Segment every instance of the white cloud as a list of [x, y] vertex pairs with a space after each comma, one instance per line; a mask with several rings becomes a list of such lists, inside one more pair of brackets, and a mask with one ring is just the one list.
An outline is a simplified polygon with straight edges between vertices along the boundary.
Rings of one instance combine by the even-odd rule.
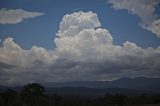
[[159, 33], [160, 28], [160, 24], [158, 24], [160, 19], [159, 18], [158, 14], [155, 14], [156, 8], [156, 7], [160, 2], [159, 0], [108, 0], [108, 3], [112, 4], [112, 7], [117, 10], [121, 9], [125, 9], [128, 10], [129, 13], [136, 15], [142, 20], [142, 27], [148, 30], [157, 35], [157, 37], [160, 37], [160, 31]]
[[2, 47], [0, 49], [0, 58], [1, 62], [3, 62], [9, 64], [18, 66], [22, 66], [29, 65], [27, 61], [27, 58], [28, 60], [26, 53], [27, 55], [27, 50], [23, 50], [20, 46], [13, 41], [13, 38], [9, 38], [11, 37], [7, 38], [3, 41]]
[[146, 26], [142, 25], [143, 28], [148, 30], [152, 32], [153, 33], [157, 34], [158, 37], [160, 37], [160, 19], [158, 19], [154, 21], [151, 23], [151, 25]]
[[36, 12], [31, 12], [20, 9], [9, 9], [4, 8], [0, 9], [0, 24], [16, 24], [24, 20], [24, 19], [33, 18], [39, 16], [44, 15], [44, 13]]
[[[80, 11], [81, 12], [74, 13], [69, 15], [69, 14], [64, 16], [60, 25], [60, 29], [57, 34], [58, 38], [55, 39], [55, 43], [57, 47], [56, 49], [59, 55], [64, 56], [64, 58], [68, 57], [80, 59], [88, 59], [95, 55], [93, 55], [89, 54], [92, 53], [93, 54], [99, 51], [97, 50], [99, 46], [103, 46], [108, 45], [108, 46], [112, 44], [112, 37], [109, 32], [109, 31], [105, 29], [97, 28], [98, 27], [101, 25], [98, 19], [97, 14], [90, 12], [85, 13]], [[86, 56], [84, 57], [86, 58], [77, 58], [81, 56], [82, 57]], [[82, 52], [86, 52], [86, 53], [82, 53]], [[87, 53], [88, 51], [89, 53]], [[95, 29], [96, 28], [98, 29]]]
[[73, 14], [69, 15], [65, 15], [63, 18], [61, 23], [60, 24], [60, 30], [58, 31], [63, 32], [64, 32], [69, 30], [75, 27], [78, 27], [79, 29], [79, 30], [91, 28], [95, 28], [101, 26], [101, 25], [98, 19], [97, 14], [94, 13], [90, 11], [90, 12], [85, 13], [80, 11], [81, 12], [74, 12]]
[[0, 49], [0, 58], [1, 62], [8, 63], [6, 64], [14, 65], [18, 67], [24, 68], [31, 67], [34, 65], [34, 62], [40, 61], [45, 64], [50, 64], [51, 60], [52, 62], [53, 56], [52, 58], [52, 53], [51, 53], [45, 49], [41, 47], [34, 46], [29, 50], [22, 49], [19, 45], [15, 43], [13, 38], [7, 37], [9, 38], [6, 38], [3, 42], [2, 47]]
[[[0, 84], [23, 84], [29, 82], [39, 82], [64, 81], [87, 80], [109, 80], [124, 77], [148, 76], [153, 77], [160, 77], [160, 71], [159, 73], [160, 65], [160, 47], [154, 48], [147, 48], [145, 49], [138, 46], [134, 43], [127, 41], [121, 46], [113, 44], [113, 39], [111, 35], [107, 29], [103, 29], [99, 27], [101, 25], [96, 14], [92, 12], [76, 12], [78, 13], [68, 14], [64, 16], [60, 25], [60, 28], [57, 34], [60, 37], [55, 38], [56, 49], [49, 51], [41, 47], [34, 46], [29, 50], [22, 49], [19, 45], [14, 42], [13, 38], [7, 38], [3, 43], [2, 47], [0, 47], [0, 65], [1, 69], [0, 74]], [[9, 66], [7, 65], [12, 65], [7, 68], [4, 66]]]
[[33, 46], [30, 51], [31, 55], [37, 60], [39, 61], [43, 61], [44, 63], [49, 64], [51, 63], [53, 58], [51, 53], [45, 49], [41, 47]]

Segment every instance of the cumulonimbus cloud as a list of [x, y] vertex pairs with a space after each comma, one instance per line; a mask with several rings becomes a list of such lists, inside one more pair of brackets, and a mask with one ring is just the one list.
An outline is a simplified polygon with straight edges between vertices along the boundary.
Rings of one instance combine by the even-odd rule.
[[[88, 80], [109, 80], [118, 78], [123, 77], [134, 77], [141, 76], [156, 77], [160, 77], [160, 47], [154, 48], [150, 47], [145, 49], [138, 46], [134, 43], [128, 41], [124, 42], [122, 46], [116, 45], [113, 43], [113, 39], [111, 33], [106, 29], [102, 29], [96, 13], [90, 12], [82, 12], [80, 11], [65, 15], [62, 20], [60, 24], [60, 28], [58, 32], [54, 41], [56, 45], [55, 49], [49, 51], [41, 47], [34, 46], [29, 50], [22, 49], [19, 45], [15, 43], [13, 38], [6, 38], [3, 42], [2, 47], [0, 47], [0, 63], [2, 67], [0, 73], [0, 84], [24, 84], [30, 82], [48, 82], [65, 81]], [[5, 66], [9, 66], [9, 68], [3, 67]]]
[[156, 35], [158, 36], [156, 37], [160, 37], [160, 18], [159, 14], [156, 14], [156, 5], [157, 7], [160, 3], [160, 0], [108, 0], [107, 3], [112, 4], [112, 7], [117, 10], [119, 10], [123, 9], [128, 10], [129, 13], [136, 15], [142, 20], [141, 26], [143, 27], [141, 28], [148, 29], [146, 30], [150, 31]]
[[44, 13], [36, 12], [31, 12], [20, 9], [9, 9], [4, 8], [0, 9], [0, 24], [16, 24], [23, 21], [24, 19], [33, 18], [39, 16], [44, 15]]

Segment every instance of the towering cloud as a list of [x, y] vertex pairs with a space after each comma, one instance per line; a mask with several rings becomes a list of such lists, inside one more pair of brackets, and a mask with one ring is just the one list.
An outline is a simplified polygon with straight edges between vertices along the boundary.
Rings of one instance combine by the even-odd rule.
[[160, 0], [108, 0], [108, 3], [112, 4], [112, 7], [117, 10], [121, 9], [125, 9], [128, 10], [129, 13], [136, 15], [142, 20], [141, 26], [146, 29], [157, 35], [157, 37], [160, 37], [160, 18], [159, 14], [156, 14], [156, 5], [157, 7], [160, 3]]
[[[64, 81], [87, 80], [109, 80], [124, 77], [148, 76], [151, 77], [160, 77], [160, 71], [159, 73], [160, 65], [160, 47], [154, 48], [147, 48], [145, 49], [138, 46], [135, 43], [127, 41], [121, 46], [114, 44], [112, 36], [108, 30], [100, 28], [101, 25], [99, 21], [96, 13], [90, 12], [83, 12], [75, 12], [72, 14], [68, 14], [64, 16], [60, 24], [60, 28], [58, 32], [54, 41], [57, 47], [53, 50], [49, 51], [41, 47], [33, 46], [30, 50], [26, 50], [22, 49], [19, 45], [14, 42], [13, 38], [6, 38], [0, 50], [0, 67], [2, 67], [0, 73], [0, 84], [12, 84], [16, 83], [19, 84], [23, 84], [29, 82]], [[4, 67], [8, 66], [9, 68]]]
[[24, 20], [25, 19], [32, 18], [43, 15], [45, 13], [35, 12], [31, 12], [20, 9], [14, 9], [16, 10], [12, 9], [9, 9], [3, 8], [1, 9], [0, 10], [0, 24], [15, 24], [20, 22]]

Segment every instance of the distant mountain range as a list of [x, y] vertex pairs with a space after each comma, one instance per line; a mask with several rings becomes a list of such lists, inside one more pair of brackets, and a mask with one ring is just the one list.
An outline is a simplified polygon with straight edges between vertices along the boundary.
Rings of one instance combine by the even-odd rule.
[[[126, 78], [121, 78], [117, 80], [111, 81], [78, 81], [70, 82], [56, 83], [52, 82], [48, 83], [44, 83], [41, 85], [45, 86], [46, 90], [47, 93], [50, 94], [56, 93], [62, 95], [72, 95], [89, 96], [102, 96], [106, 94], [107, 93], [113, 94], [117, 93], [133, 95], [145, 93], [152, 94], [160, 94], [160, 78], [152, 78], [142, 77], [132, 78], [124, 77]], [[10, 87], [1, 86], [0, 87], [0, 91], [3, 91]], [[17, 91], [20, 91], [21, 87], [11, 87], [13, 89]]]
[[152, 78], [142, 77], [132, 78], [124, 77], [126, 78], [121, 78], [117, 80], [109, 81], [77, 81], [71, 82], [55, 83], [48, 83], [42, 84], [46, 87], [49, 88], [60, 87], [58, 88], [63, 87], [77, 87], [94, 88], [116, 88], [127, 89], [143, 91], [147, 91], [158, 92], [160, 93], [160, 78]]
[[107, 94], [117, 94], [132, 95], [138, 95], [146, 93], [149, 94], [156, 94], [152, 92], [147, 92], [143, 91], [135, 90], [120, 88], [94, 88], [78, 87], [55, 87], [53, 88], [47, 88], [46, 93], [48, 94], [52, 94], [65, 95], [63, 96], [67, 95], [71, 95], [86, 96], [92, 96], [90, 97], [99, 96], [105, 96]]

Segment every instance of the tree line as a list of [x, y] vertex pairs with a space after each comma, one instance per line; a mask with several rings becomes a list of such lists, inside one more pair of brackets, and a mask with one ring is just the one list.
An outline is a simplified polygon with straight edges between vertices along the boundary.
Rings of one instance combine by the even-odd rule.
[[61, 96], [55, 93], [49, 95], [45, 93], [45, 89], [42, 85], [35, 83], [31, 83], [33, 84], [28, 84], [23, 87], [22, 88], [20, 92], [17, 92], [11, 89], [7, 89], [6, 91], [0, 93], [0, 106], [122, 106], [131, 105], [136, 104], [134, 105], [147, 104], [160, 104], [160, 95], [150, 95], [144, 94], [135, 96], [129, 95], [131, 96], [127, 96], [122, 94], [106, 94], [105, 96], [101, 97], [93, 97], [95, 98], [89, 97], [81, 97], [77, 95], [75, 95]]

